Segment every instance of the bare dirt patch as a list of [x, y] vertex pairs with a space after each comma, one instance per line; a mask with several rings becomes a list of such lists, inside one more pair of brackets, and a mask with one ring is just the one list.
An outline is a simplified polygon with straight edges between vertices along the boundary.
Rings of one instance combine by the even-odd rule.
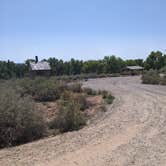
[[[58, 101], [53, 101], [55, 102], [37, 102], [36, 105], [37, 110], [41, 113], [42, 113], [46, 121], [48, 121], [48, 122], [52, 120], [57, 116], [58, 112]], [[88, 116], [92, 116], [93, 115], [98, 111], [99, 111], [101, 106], [103, 103], [103, 99], [101, 95], [97, 95], [95, 96], [87, 96], [86, 99], [87, 103], [89, 107], [90, 108], [85, 109], [84, 111]]]

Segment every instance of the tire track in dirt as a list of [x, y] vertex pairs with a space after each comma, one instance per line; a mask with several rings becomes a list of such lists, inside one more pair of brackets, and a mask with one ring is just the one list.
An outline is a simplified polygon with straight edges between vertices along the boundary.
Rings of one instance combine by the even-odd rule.
[[[102, 153], [106, 156], [109, 152], [114, 150], [121, 145], [129, 143], [129, 142], [132, 138], [136, 136], [136, 134], [139, 130], [140, 126], [131, 126], [131, 127], [126, 129], [126, 131], [122, 131], [124, 132], [115, 136], [110, 139], [104, 140], [101, 142], [94, 142], [94, 143], [90, 145], [86, 145], [86, 146], [78, 150], [71, 153], [67, 153], [64, 157], [61, 157], [56, 160], [50, 161], [47, 163], [43, 163], [45, 164], [39, 163], [38, 165], [40, 166], [49, 165], [60, 166], [58, 165], [69, 166], [75, 166], [79, 165], [81, 166], [85, 166], [90, 164], [91, 166], [100, 165], [103, 163], [103, 158], [100, 158], [100, 160], [96, 160], [100, 154], [98, 153], [102, 150], [100, 149], [104, 149], [104, 151]], [[91, 151], [91, 153], [90, 155], [85, 152], [90, 151]], [[76, 159], [74, 160], [70, 160], [74, 158]]]

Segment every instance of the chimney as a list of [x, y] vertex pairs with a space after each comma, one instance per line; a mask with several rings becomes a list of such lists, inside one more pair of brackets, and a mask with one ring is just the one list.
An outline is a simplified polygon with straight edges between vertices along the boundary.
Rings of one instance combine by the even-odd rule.
[[38, 63], [38, 56], [35, 56], [35, 63]]

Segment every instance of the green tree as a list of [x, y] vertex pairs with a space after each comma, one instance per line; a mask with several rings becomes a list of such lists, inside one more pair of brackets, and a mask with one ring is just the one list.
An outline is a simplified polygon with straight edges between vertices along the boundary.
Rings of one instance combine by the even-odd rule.
[[164, 63], [165, 56], [163, 56], [162, 52], [158, 51], [154, 52], [155, 51], [151, 52], [149, 56], [147, 58], [145, 62], [145, 68], [149, 70], [150, 69], [161, 69], [164, 65], [165, 61]]
[[81, 72], [81, 70], [83, 63], [82, 61], [76, 60], [72, 58], [70, 61], [70, 73], [71, 75], [80, 74]]
[[117, 58], [114, 56], [108, 56], [104, 57], [104, 65], [105, 63], [104, 68], [105, 73], [117, 73], [121, 72], [124, 67], [125, 67], [125, 63], [124, 62], [121, 58]]

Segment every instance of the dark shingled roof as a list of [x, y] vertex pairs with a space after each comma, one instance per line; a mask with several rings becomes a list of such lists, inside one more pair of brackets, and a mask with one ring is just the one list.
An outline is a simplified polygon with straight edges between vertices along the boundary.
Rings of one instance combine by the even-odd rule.
[[36, 62], [38, 63], [31, 62], [30, 65], [30, 67], [32, 71], [45, 70], [51, 70], [51, 68], [48, 62]]

